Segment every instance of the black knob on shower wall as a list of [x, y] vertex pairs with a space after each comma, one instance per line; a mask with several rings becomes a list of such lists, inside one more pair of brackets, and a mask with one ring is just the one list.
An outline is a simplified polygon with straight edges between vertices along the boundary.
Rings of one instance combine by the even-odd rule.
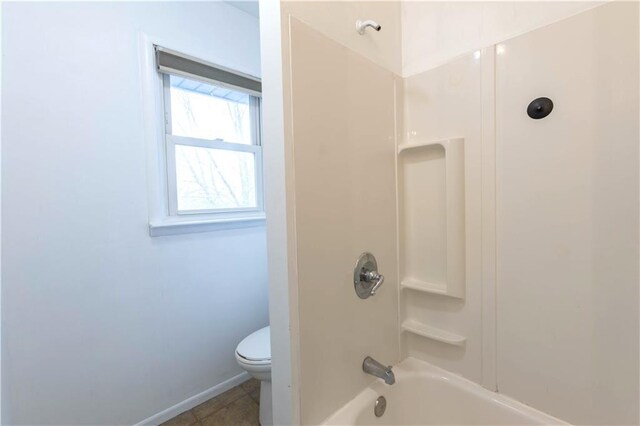
[[548, 98], [544, 97], [540, 97], [532, 101], [529, 105], [527, 109], [527, 113], [530, 118], [535, 119], [541, 119], [549, 115], [553, 109], [553, 102]]

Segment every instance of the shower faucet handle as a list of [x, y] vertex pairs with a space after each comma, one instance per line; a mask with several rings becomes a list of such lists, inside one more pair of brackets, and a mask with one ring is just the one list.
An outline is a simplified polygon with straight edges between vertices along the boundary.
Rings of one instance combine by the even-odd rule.
[[383, 284], [384, 280], [384, 276], [376, 271], [367, 271], [364, 275], [364, 281], [368, 283], [372, 283], [374, 284], [370, 291], [371, 296], [375, 294], [379, 287]]
[[376, 293], [384, 281], [384, 276], [377, 271], [377, 262], [375, 258], [371, 253], [366, 252], [361, 254], [356, 263], [354, 270], [354, 286], [356, 293], [360, 298], [365, 299], [376, 294]]

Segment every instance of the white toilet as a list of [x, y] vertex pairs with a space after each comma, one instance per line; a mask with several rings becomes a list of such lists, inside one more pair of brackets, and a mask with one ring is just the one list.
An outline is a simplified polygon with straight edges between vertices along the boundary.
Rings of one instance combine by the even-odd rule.
[[238, 364], [253, 377], [261, 381], [260, 394], [259, 418], [261, 426], [269, 426], [273, 425], [272, 406], [271, 370], [270, 325], [251, 334], [241, 341], [238, 345], [235, 353]]

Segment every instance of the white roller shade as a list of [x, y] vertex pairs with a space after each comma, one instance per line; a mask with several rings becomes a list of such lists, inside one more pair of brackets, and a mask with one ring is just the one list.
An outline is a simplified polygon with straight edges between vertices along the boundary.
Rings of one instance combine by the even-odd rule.
[[219, 66], [203, 62], [179, 53], [156, 46], [156, 58], [157, 68], [160, 72], [198, 79], [213, 84], [226, 86], [233, 89], [238, 89], [249, 93], [254, 96], [261, 96], [261, 82], [258, 78], [226, 69]]

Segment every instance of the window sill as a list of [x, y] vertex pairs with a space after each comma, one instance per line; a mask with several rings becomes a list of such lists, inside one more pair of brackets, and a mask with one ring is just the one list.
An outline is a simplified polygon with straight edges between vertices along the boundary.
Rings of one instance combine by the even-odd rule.
[[231, 229], [255, 227], [264, 225], [265, 221], [265, 214], [257, 214], [257, 215], [229, 217], [210, 219], [206, 219], [192, 220], [179, 218], [177, 219], [171, 218], [161, 221], [157, 221], [149, 223], [149, 236], [154, 237], [206, 232]]

